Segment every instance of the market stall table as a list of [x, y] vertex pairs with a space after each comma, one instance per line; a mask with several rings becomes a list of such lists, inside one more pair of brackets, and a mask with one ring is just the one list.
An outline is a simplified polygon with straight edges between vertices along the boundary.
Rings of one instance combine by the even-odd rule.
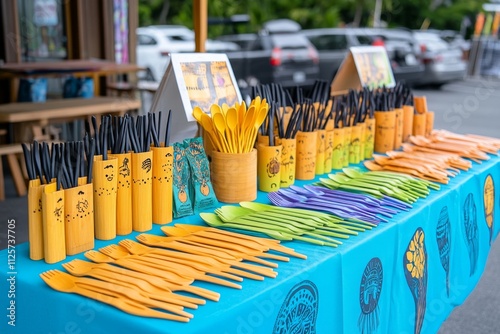
[[[348, 239], [338, 248], [317, 246], [294, 241], [282, 243], [308, 256], [307, 260], [293, 258], [287, 263], [280, 262], [276, 279], [267, 278], [263, 281], [243, 280], [242, 291], [195, 281], [195, 285], [221, 292], [220, 302], [210, 302], [192, 311], [194, 318], [188, 323], [184, 323], [132, 316], [106, 305], [76, 295], [59, 293], [48, 287], [38, 275], [49, 269], [62, 269], [61, 263], [49, 265], [42, 261], [30, 261], [28, 255], [28, 244], [15, 245], [11, 243], [9, 248], [0, 252], [0, 261], [4, 269], [0, 278], [1, 282], [3, 318], [0, 327], [2, 333], [51, 332], [86, 333], [260, 333], [293, 332], [292, 328], [308, 328], [303, 332], [334, 333], [375, 332], [435, 333], [454, 307], [460, 305], [476, 286], [484, 269], [491, 244], [497, 236], [499, 228], [493, 223], [490, 228], [487, 221], [500, 206], [494, 189], [485, 187], [485, 181], [490, 175], [494, 184], [500, 184], [500, 157], [492, 157], [489, 161], [474, 165], [470, 171], [461, 173], [438, 191], [433, 191], [429, 197], [418, 201], [410, 211], [399, 213], [387, 223]], [[96, 241], [96, 249], [126, 238], [134, 240], [136, 233], [109, 241]], [[203, 224], [199, 216], [189, 216], [173, 223]], [[258, 201], [268, 203], [265, 193], [259, 193]], [[156, 225], [150, 233], [161, 234], [160, 226]], [[66, 258], [66, 262], [74, 258], [84, 258], [82, 254]], [[14, 224], [27, 224], [19, 221]]]

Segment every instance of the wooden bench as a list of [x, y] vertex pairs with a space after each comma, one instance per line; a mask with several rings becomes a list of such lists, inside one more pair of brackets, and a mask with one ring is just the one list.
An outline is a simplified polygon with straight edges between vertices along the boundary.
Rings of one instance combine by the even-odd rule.
[[5, 199], [5, 185], [2, 162], [2, 157], [6, 156], [16, 189], [18, 195], [22, 196], [26, 195], [27, 191], [26, 185], [18, 158], [18, 155], [23, 152], [21, 144], [11, 144], [7, 145], [0, 145], [0, 201]]
[[[50, 121], [57, 121], [73, 120], [94, 115], [110, 114], [115, 115], [122, 115], [131, 110], [137, 110], [141, 108], [141, 100], [112, 97], [96, 97], [89, 99], [77, 98], [71, 99], [49, 100], [45, 102], [35, 103], [29, 102], [11, 103], [0, 105], [0, 123], [8, 123], [12, 124], [17, 123], [33, 122], [42, 127], [48, 125]], [[14, 140], [11, 133], [11, 141]], [[23, 139], [18, 141], [25, 141], [24, 137]]]

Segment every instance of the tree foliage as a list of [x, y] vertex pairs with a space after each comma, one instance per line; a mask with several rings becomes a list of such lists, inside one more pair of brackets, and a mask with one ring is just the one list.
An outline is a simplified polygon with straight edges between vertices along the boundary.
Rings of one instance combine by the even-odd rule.
[[[228, 17], [238, 14], [248, 14], [250, 18], [250, 23], [238, 27], [238, 31], [257, 31], [263, 23], [271, 19], [288, 18], [296, 21], [304, 28], [332, 27], [350, 25], [370, 26], [373, 21], [374, 0], [269, 0], [254, 1], [242, 0], [209, 0], [208, 5], [208, 17]], [[419, 29], [426, 18], [430, 23], [430, 28], [459, 30], [462, 19], [466, 16], [473, 19], [487, 0], [383, 0], [382, 14], [381, 19], [389, 26], [396, 26]], [[193, 28], [193, 2], [182, 0], [139, 0], [139, 22], [141, 26], [153, 24], [181, 24]], [[228, 27], [216, 26], [210, 26], [208, 30], [210, 36], [219, 35], [228, 31]]]

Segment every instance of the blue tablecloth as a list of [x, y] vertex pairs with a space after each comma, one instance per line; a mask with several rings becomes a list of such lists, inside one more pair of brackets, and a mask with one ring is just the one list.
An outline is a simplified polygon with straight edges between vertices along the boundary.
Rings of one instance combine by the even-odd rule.
[[[388, 223], [349, 239], [339, 248], [323, 247], [297, 242], [283, 243], [308, 256], [308, 260], [294, 259], [287, 263], [279, 263], [278, 275], [275, 279], [267, 278], [263, 281], [244, 280], [242, 291], [201, 282], [194, 284], [220, 292], [220, 302], [210, 302], [192, 311], [194, 318], [188, 323], [183, 323], [132, 316], [106, 305], [75, 295], [55, 292], [40, 279], [39, 274], [49, 269], [62, 269], [61, 263], [49, 265], [41, 261], [29, 261], [27, 244], [16, 245], [15, 286], [9, 285], [8, 250], [0, 251], [1, 283], [0, 288], [1, 302], [0, 333], [284, 333], [376, 333], [435, 333], [454, 307], [461, 304], [475, 287], [483, 271], [491, 245], [500, 228], [493, 223], [491, 230], [486, 222], [486, 216], [500, 209], [498, 192], [494, 189], [493, 196], [487, 194], [492, 190], [484, 185], [490, 175], [494, 185], [500, 184], [500, 158], [493, 157], [490, 161], [475, 165], [471, 171], [462, 173], [439, 191], [433, 191], [427, 199], [419, 200], [410, 211], [398, 214]], [[202, 224], [200, 217], [192, 216], [174, 222], [196, 224]], [[10, 303], [15, 301], [15, 327], [9, 325]], [[134, 238], [134, 234], [108, 242], [96, 241], [96, 249], [126, 238]], [[264, 194], [259, 194], [258, 202], [268, 202]], [[12, 287], [15, 291], [15, 298], [7, 295]], [[160, 234], [159, 226], [155, 226], [151, 233]], [[66, 259], [84, 258], [81, 254]]]

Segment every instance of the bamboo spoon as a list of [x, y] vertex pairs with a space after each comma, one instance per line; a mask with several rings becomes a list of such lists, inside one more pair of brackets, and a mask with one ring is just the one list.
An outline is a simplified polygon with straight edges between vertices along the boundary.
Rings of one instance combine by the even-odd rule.
[[159, 318], [184, 322], [188, 322], [190, 318], [165, 313], [151, 309], [139, 303], [129, 300], [99, 293], [77, 285], [70, 275], [57, 270], [50, 270], [41, 274], [40, 275], [44, 282], [52, 288], [59, 291], [69, 293], [75, 293], [104, 303], [115, 307], [127, 313], [139, 316], [146, 317]]
[[204, 113], [200, 107], [199, 106], [195, 106], [192, 113], [194, 118], [199, 122], [197, 123], [202, 123], [201, 121], [202, 117], [202, 113], [203, 115]]
[[216, 130], [218, 132], [218, 136], [221, 140], [222, 143], [224, 147], [224, 151], [222, 152], [231, 153], [229, 152], [234, 152], [233, 148], [227, 140], [226, 137], [226, 122], [224, 117], [222, 113], [218, 113], [214, 115], [213, 114], [212, 120]]
[[210, 108], [210, 112], [212, 117], [212, 119], [215, 114], [222, 114], [222, 110], [220, 106], [216, 104], [212, 104]]
[[237, 135], [238, 117], [237, 110], [234, 108], [230, 108], [227, 110], [226, 117], [226, 123], [227, 127], [230, 137], [232, 149], [232, 153], [241, 153], [241, 144], [239, 139]]

